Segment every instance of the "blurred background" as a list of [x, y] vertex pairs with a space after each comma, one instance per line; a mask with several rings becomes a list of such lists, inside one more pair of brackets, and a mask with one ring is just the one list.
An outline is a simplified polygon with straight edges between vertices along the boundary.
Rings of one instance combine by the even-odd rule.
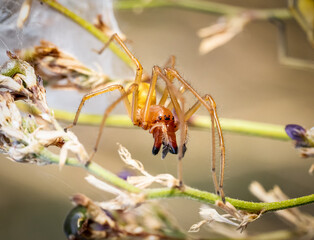
[[[308, 129], [314, 126], [314, 73], [308, 70], [299, 70], [281, 65], [278, 60], [277, 30], [274, 25], [266, 21], [255, 21], [249, 24], [233, 40], [205, 55], [200, 55], [198, 51], [201, 39], [196, 34], [198, 30], [215, 23], [220, 15], [172, 8], [157, 8], [137, 10], [115, 10], [115, 16], [121, 30], [127, 37], [131, 49], [149, 74], [154, 65], [163, 65], [172, 54], [177, 58], [176, 67], [183, 77], [202, 95], [209, 93], [214, 97], [220, 117], [239, 119], [283, 125], [294, 123]], [[40, 166], [12, 162], [2, 155], [0, 161], [0, 229], [1, 239], [65, 239], [62, 229], [63, 222], [67, 213], [72, 207], [69, 197], [80, 191], [95, 200], [108, 200], [111, 196], [89, 185], [84, 179], [86, 172], [81, 169], [65, 167], [60, 171], [58, 166]], [[291, 142], [282, 141], [224, 133], [227, 159], [225, 177], [225, 192], [227, 196], [244, 200], [256, 201], [247, 188], [252, 181], [259, 181], [267, 190], [277, 185], [291, 198], [313, 193], [313, 176], [308, 175], [308, 170], [313, 161], [309, 159], [301, 159]], [[99, 56], [91, 50], [101, 48], [102, 44], [91, 35], [63, 16], [34, 0], [30, 18], [21, 31], [15, 27], [18, 12], [22, 1], [0, 0], [0, 58], [1, 64], [7, 60], [5, 51], [37, 45], [41, 39], [50, 41], [74, 56], [87, 65], [96, 69], [99, 65], [104, 73], [119, 78], [132, 78], [133, 73], [108, 50]], [[166, 159], [151, 154], [153, 140], [150, 134], [140, 129], [105, 128], [99, 150], [94, 160], [116, 174], [124, 168], [117, 152], [117, 141], [125, 146], [131, 153], [134, 158], [140, 160], [151, 174], [166, 173], [176, 174], [176, 156], [168, 155]], [[184, 159], [184, 180], [186, 184], [204, 190], [214, 192], [210, 171], [210, 130], [202, 131], [190, 130], [188, 134], [188, 150]], [[314, 60], [314, 52], [307, 40], [306, 35], [294, 19], [286, 20], [289, 55], [310, 60]], [[183, 229], [188, 230], [190, 226], [200, 220], [199, 211], [200, 204], [189, 200], [171, 199], [162, 201], [177, 218]], [[75, 112], [83, 93], [55, 90], [47, 88], [48, 105], [53, 108]], [[103, 13], [108, 6], [104, 1], [67, 1], [67, 7], [88, 20], [93, 20], [98, 13]], [[248, 226], [249, 233], [260, 233], [273, 230], [286, 229], [290, 228], [271, 212], [262, 218]], [[90, 152], [96, 140], [98, 128], [80, 125], [72, 130]], [[116, 94], [111, 93], [95, 98], [85, 105], [84, 112], [102, 114]], [[269, 8], [286, 7], [286, 1], [261, 1], [218, 1], [250, 8]], [[305, 206], [300, 208], [303, 212], [314, 213], [314, 206]], [[207, 231], [202, 231], [194, 237], [202, 235], [211, 238]], [[115, 113], [125, 113], [122, 107]], [[195, 99], [191, 97], [188, 101], [192, 105]], [[198, 114], [207, 114], [205, 110], [201, 110]]]

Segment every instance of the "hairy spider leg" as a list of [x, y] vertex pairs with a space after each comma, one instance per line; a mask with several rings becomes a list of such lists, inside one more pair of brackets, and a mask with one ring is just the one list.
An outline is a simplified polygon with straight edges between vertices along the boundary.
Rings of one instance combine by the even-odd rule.
[[[151, 82], [144, 109], [143, 116], [144, 121], [148, 121], [149, 117], [149, 108], [151, 104], [151, 101], [158, 77], [159, 76], [165, 81], [166, 85], [163, 96], [165, 96], [165, 92], [169, 93], [172, 104], [173, 103], [174, 107], [179, 119], [180, 134], [181, 138], [180, 139], [178, 159], [178, 173], [177, 173], [179, 181], [179, 188], [183, 188], [182, 163], [182, 159], [184, 155], [184, 151], [186, 138], [186, 131], [187, 129], [185, 125], [184, 116], [184, 100], [181, 93], [178, 91], [172, 83], [172, 79], [168, 79], [166, 75], [164, 75], [160, 67], [154, 66], [152, 71], [152, 75]], [[181, 108], [177, 99], [179, 98], [181, 103]]]
[[97, 140], [92, 153], [89, 158], [89, 161], [93, 158], [97, 150], [100, 140], [105, 122], [106, 119], [109, 114], [120, 101], [123, 100], [128, 113], [129, 117], [131, 117], [131, 105], [126, 96], [132, 92], [137, 89], [137, 84], [132, 84], [126, 92], [124, 88], [122, 85], [116, 85], [118, 84], [114, 85], [111, 85], [93, 92], [84, 95], [79, 106], [72, 124], [71, 124], [63, 130], [67, 131], [70, 128], [76, 125], [80, 114], [85, 102], [91, 98], [102, 94], [116, 90], [119, 90], [121, 94], [121, 97], [117, 100], [112, 103], [106, 110], [99, 128]]
[[[166, 83], [167, 86], [163, 95], [170, 93], [171, 100], [177, 113], [179, 117], [181, 132], [181, 138], [179, 150], [178, 176], [180, 183], [180, 188], [182, 185], [182, 165], [181, 160], [184, 154], [183, 146], [186, 138], [186, 129], [184, 119], [184, 111], [182, 111], [179, 104], [176, 99], [173, 88], [175, 89], [170, 80], [164, 75], [159, 67], [154, 67], [152, 77], [150, 81], [150, 86], [144, 106], [143, 117], [143, 123], [142, 123], [144, 130], [147, 125], [147, 122], [149, 118], [149, 108], [150, 108], [155, 89], [157, 80], [158, 79], [158, 75], [162, 77]], [[117, 34], [114, 34], [99, 52], [100, 53], [109, 45], [111, 41], [116, 40], [126, 52], [129, 56], [135, 63], [137, 67], [135, 82], [138, 86], [141, 83], [142, 73], [143, 70], [141, 64], [129, 50]], [[138, 88], [133, 92], [132, 111], [132, 119], [134, 125], [139, 125], [139, 119], [137, 119], [138, 99]], [[174, 67], [175, 62], [175, 58], [171, 57], [170, 61], [171, 67]], [[181, 103], [183, 104], [183, 99], [181, 99]], [[172, 90], [169, 89], [172, 88]]]
[[[140, 63], [129, 50], [117, 34], [113, 34], [108, 41], [99, 52], [100, 55], [110, 43], [115, 39], [121, 47], [122, 47], [133, 62], [136, 66], [136, 71], [135, 82], [132, 88], [126, 92], [122, 85], [112, 85], [96, 91], [86, 94], [82, 99], [72, 124], [65, 128], [65, 131], [70, 128], [76, 125], [82, 108], [86, 100], [101, 94], [112, 91], [116, 89], [120, 90], [121, 94], [121, 97], [109, 106], [105, 112], [102, 121], [94, 150], [89, 160], [91, 160], [96, 153], [106, 118], [116, 105], [123, 99], [127, 110], [129, 115], [132, 120], [133, 124], [137, 125], [138, 123], [137, 113], [138, 105], [138, 86], [141, 82], [143, 70], [142, 66]], [[133, 93], [132, 106], [126, 96], [131, 92]]]
[[[138, 86], [141, 83], [142, 79], [143, 72], [143, 68], [141, 64], [138, 60], [130, 51], [119, 36], [115, 33], [116, 34], [113, 34], [105, 45], [100, 49], [98, 53], [100, 54], [108, 47], [110, 43], [114, 40], [121, 46], [136, 66], [136, 71], [135, 82]], [[137, 88], [134, 92], [133, 90], [132, 108], [131, 117], [133, 124], [138, 125], [137, 113], [138, 105], [138, 90]]]
[[[64, 129], [66, 131], [70, 128], [74, 127], [77, 123], [80, 113], [84, 105], [85, 101], [86, 101], [93, 97], [100, 95], [104, 93], [109, 92], [116, 90], [119, 90], [122, 96], [123, 94], [124, 96], [125, 92], [124, 88], [122, 85], [116, 84], [115, 85], [111, 85], [103, 88], [96, 91], [91, 92], [84, 95], [76, 112], [76, 114], [72, 124], [71, 124]], [[131, 115], [131, 107], [129, 102], [128, 99], [125, 99], [124, 103], [125, 103], [126, 108], [129, 115], [130, 117]]]
[[[159, 102], [159, 105], [161, 105], [165, 106], [165, 104], [169, 94], [168, 89], [168, 87], [166, 86], [163, 92], [163, 94]], [[168, 68], [167, 65], [171, 65], [170, 68], [174, 69], [175, 63], [175, 56], [171, 56], [167, 63], [166, 63], [164, 68], [162, 69]], [[168, 80], [172, 83], [174, 78], [175, 77], [168, 73], [167, 76]], [[168, 105], [165, 107], [171, 110], [174, 108], [172, 101], [170, 101]], [[183, 94], [185, 91], [185, 87], [182, 85], [180, 88], [180, 92]]]
[[[190, 91], [198, 100], [185, 114], [184, 119], [185, 122], [198, 110], [201, 105], [205, 106], [209, 113], [211, 117], [212, 127], [212, 176], [214, 183], [215, 189], [218, 195], [220, 195], [223, 201], [225, 202], [225, 196], [223, 190], [224, 171], [225, 165], [225, 148], [223, 136], [220, 123], [218, 117], [216, 108], [216, 104], [213, 98], [208, 94], [202, 97], [186, 82], [176, 70], [171, 68], [167, 68], [164, 72], [169, 73], [172, 75], [184, 85], [186, 89]], [[219, 143], [221, 155], [220, 168], [220, 174], [219, 187], [216, 174], [216, 166], [215, 145], [215, 125], [216, 127], [219, 138]], [[209, 104], [206, 103], [209, 102]]]
[[[134, 84], [130, 85], [126, 92], [123, 93], [119, 98], [109, 105], [105, 111], [100, 125], [99, 128], [98, 134], [95, 146], [94, 147], [93, 152], [90, 157], [89, 161], [92, 159], [97, 151], [105, 124], [106, 121], [109, 115], [112, 111], [118, 104], [120, 102], [123, 100], [126, 102], [128, 102], [129, 104], [128, 106], [130, 106], [130, 104], [127, 97], [128, 95], [132, 93], [138, 89], [138, 85], [136, 83], [132, 83]], [[131, 107], [128, 108], [131, 109]], [[129, 116], [130, 118], [130, 113]]]
[[174, 68], [176, 61], [176, 57], [173, 55], [171, 55], [163, 67], [164, 68]]
[[[166, 85], [164, 90], [163, 93], [162, 97], [160, 98], [159, 105], [163, 105], [164, 106], [168, 97], [169, 93], [168, 90], [168, 86]], [[171, 76], [167, 76], [168, 80], [171, 82], [173, 81], [173, 77]], [[174, 66], [174, 61], [171, 67], [173, 68]], [[172, 107], [170, 108], [169, 109], [173, 110], [171, 109], [174, 107]], [[168, 103], [171, 104], [172, 104], [172, 102]], [[175, 60], [174, 58], [173, 61]], [[169, 104], [167, 107], [168, 108]]]

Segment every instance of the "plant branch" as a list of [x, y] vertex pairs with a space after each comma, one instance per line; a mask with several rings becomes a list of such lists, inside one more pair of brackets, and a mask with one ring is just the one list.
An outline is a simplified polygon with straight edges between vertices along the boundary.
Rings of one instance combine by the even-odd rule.
[[[241, 120], [234, 119], [220, 118], [220, 120], [223, 131], [245, 135], [249, 135], [258, 137], [262, 137], [286, 141], [291, 140], [285, 131], [285, 126], [272, 124]], [[113, 127], [117, 127], [130, 128], [134, 127], [133, 123], [127, 115], [109, 115], [106, 121], [106, 126]], [[202, 130], [208, 130], [211, 126], [210, 116], [205, 116], [195, 115], [188, 122], [189, 126], [195, 129]], [[78, 120], [78, 124], [94, 125], [98, 126], [101, 122], [103, 116], [95, 114], [87, 114], [81, 113]], [[54, 115], [58, 120], [72, 122], [75, 117], [75, 113], [71, 113], [63, 110], [53, 109]], [[37, 114], [39, 113], [37, 109], [32, 105], [29, 105], [25, 103], [21, 102], [17, 102], [18, 108], [25, 112]]]
[[168, 7], [175, 7], [202, 12], [219, 14], [224, 15], [235, 15], [240, 13], [249, 11], [250, 12], [259, 19], [263, 19], [266, 20], [270, 18], [288, 19], [292, 17], [288, 9], [284, 8], [272, 9], [250, 9], [242, 7], [233, 6], [226, 4], [215, 2], [195, 0], [171, 0], [173, 1], [165, 0], [154, 0], [150, 1], [142, 0], [120, 0], [115, 2], [115, 8], [120, 10], [137, 9], [147, 8]]
[[[103, 43], [107, 43], [109, 40], [110, 36], [105, 35], [104, 32], [101, 31], [92, 24], [84, 19], [77, 15], [73, 12], [69, 10], [65, 7], [57, 2], [53, 0], [41, 0], [41, 2], [43, 2], [52, 8], [61, 13], [65, 16], [69, 18], [80, 26], [86, 30], [98, 39]], [[108, 47], [110, 48], [113, 53], [117, 56], [124, 62], [133, 69], [135, 69], [135, 65], [133, 63], [131, 59], [123, 50], [119, 48], [117, 44], [111, 42]]]
[[[261, 202], [252, 202], [240, 200], [232, 198], [226, 197], [226, 201], [231, 203], [234, 207], [240, 210], [244, 210], [253, 213], [258, 213], [262, 211], [264, 212], [281, 210], [283, 209], [295, 207], [312, 203], [314, 202], [314, 194], [309, 195], [301, 197], [287, 200], [284, 201], [267, 203]], [[216, 200], [220, 200], [220, 197], [214, 194], [189, 187], [186, 187], [184, 191], [181, 191], [177, 189], [162, 188], [156, 189], [149, 189], [145, 191], [147, 195], [146, 195], [148, 199], [173, 198], [178, 197], [183, 197], [188, 198], [202, 202], [207, 203], [214, 204]]]
[[[132, 193], [139, 193], [141, 190], [128, 183], [111, 172], [105, 169], [96, 163], [95, 162], [91, 162], [85, 165], [81, 163], [75, 158], [67, 158], [66, 163], [66, 165], [84, 168], [90, 173], [96, 176], [98, 176], [102, 178], [111, 184], [122, 189]], [[43, 148], [38, 155], [38, 158], [49, 163], [55, 164], [59, 164], [59, 156], [51, 152], [44, 148]]]
[[[250, 135], [259, 137], [263, 137], [286, 141], [290, 140], [289, 136], [285, 133], [285, 126], [272, 124], [262, 123], [250, 121], [231, 119], [224, 118], [220, 118], [222, 129], [227, 132], [236, 133], [246, 135]], [[127, 115], [110, 115], [106, 121], [106, 126], [115, 127], [134, 127], [130, 119]], [[211, 122], [209, 116], [203, 116], [197, 115], [192, 117], [188, 123], [190, 127], [201, 130], [205, 130], [211, 128]], [[95, 125], [99, 125], [102, 119], [102, 115], [87, 114], [80, 114], [80, 117], [78, 123], [82, 124]], [[75, 116], [75, 113], [71, 113], [64, 111], [58, 110], [54, 110], [55, 116], [57, 119], [72, 122]]]
[[[260, 203], [244, 201], [232, 198], [226, 197], [226, 201], [230, 202], [234, 207], [241, 210], [245, 210], [252, 213], [256, 213], [280, 210], [299, 206], [309, 204], [314, 202], [314, 194], [309, 195], [301, 197], [278, 202], [264, 203]], [[182, 198], [187, 198], [209, 204], [214, 204], [216, 200], [220, 200], [220, 197], [212, 193], [207, 192], [196, 189], [186, 186], [184, 191], [176, 189], [163, 188], [153, 189], [147, 189], [143, 191], [146, 195], [147, 199], [157, 199], [181, 197]], [[96, 163], [92, 162], [85, 166], [80, 163], [77, 159], [71, 158], [67, 158], [66, 165], [84, 168], [90, 173], [94, 175], [98, 176], [102, 178], [107, 182], [128, 192], [133, 193], [139, 193], [142, 191], [140, 189], [130, 184], [109, 171], [105, 169]], [[47, 162], [55, 164], [59, 164], [59, 156], [43, 148], [38, 155], [38, 158]]]

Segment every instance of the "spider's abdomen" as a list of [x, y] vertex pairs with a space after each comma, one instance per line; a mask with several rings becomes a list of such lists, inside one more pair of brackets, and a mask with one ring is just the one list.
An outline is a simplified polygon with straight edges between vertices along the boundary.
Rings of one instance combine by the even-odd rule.
[[[144, 108], [146, 103], [148, 92], [149, 92], [150, 84], [142, 82], [139, 84], [138, 93], [138, 108], [140, 109]], [[154, 90], [153, 95], [151, 100], [151, 104], [156, 104], [156, 94]], [[128, 97], [130, 103], [132, 104], [133, 98], [133, 94], [129, 94]], [[127, 90], [129, 86], [128, 84], [127, 88]]]

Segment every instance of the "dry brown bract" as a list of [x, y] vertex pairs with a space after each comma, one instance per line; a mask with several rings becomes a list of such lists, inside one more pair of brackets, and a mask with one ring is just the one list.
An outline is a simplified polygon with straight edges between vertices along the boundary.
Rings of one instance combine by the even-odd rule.
[[20, 58], [31, 63], [34, 67], [36, 71], [47, 83], [53, 87], [64, 88], [72, 88], [80, 90], [89, 90], [101, 85], [105, 84], [111, 81], [108, 76], [105, 75], [100, 72], [101, 71], [97, 72], [87, 67], [75, 58], [59, 49], [57, 46], [50, 42], [42, 40], [39, 45], [33, 48], [21, 50], [17, 50], [16, 53]]
[[240, 14], [229, 18], [227, 17], [221, 17], [216, 24], [203, 28], [198, 31], [198, 35], [202, 40], [199, 49], [200, 54], [205, 54], [227, 43], [238, 34], [243, 31], [244, 27], [251, 21], [253, 16], [248, 12], [244, 12]]

